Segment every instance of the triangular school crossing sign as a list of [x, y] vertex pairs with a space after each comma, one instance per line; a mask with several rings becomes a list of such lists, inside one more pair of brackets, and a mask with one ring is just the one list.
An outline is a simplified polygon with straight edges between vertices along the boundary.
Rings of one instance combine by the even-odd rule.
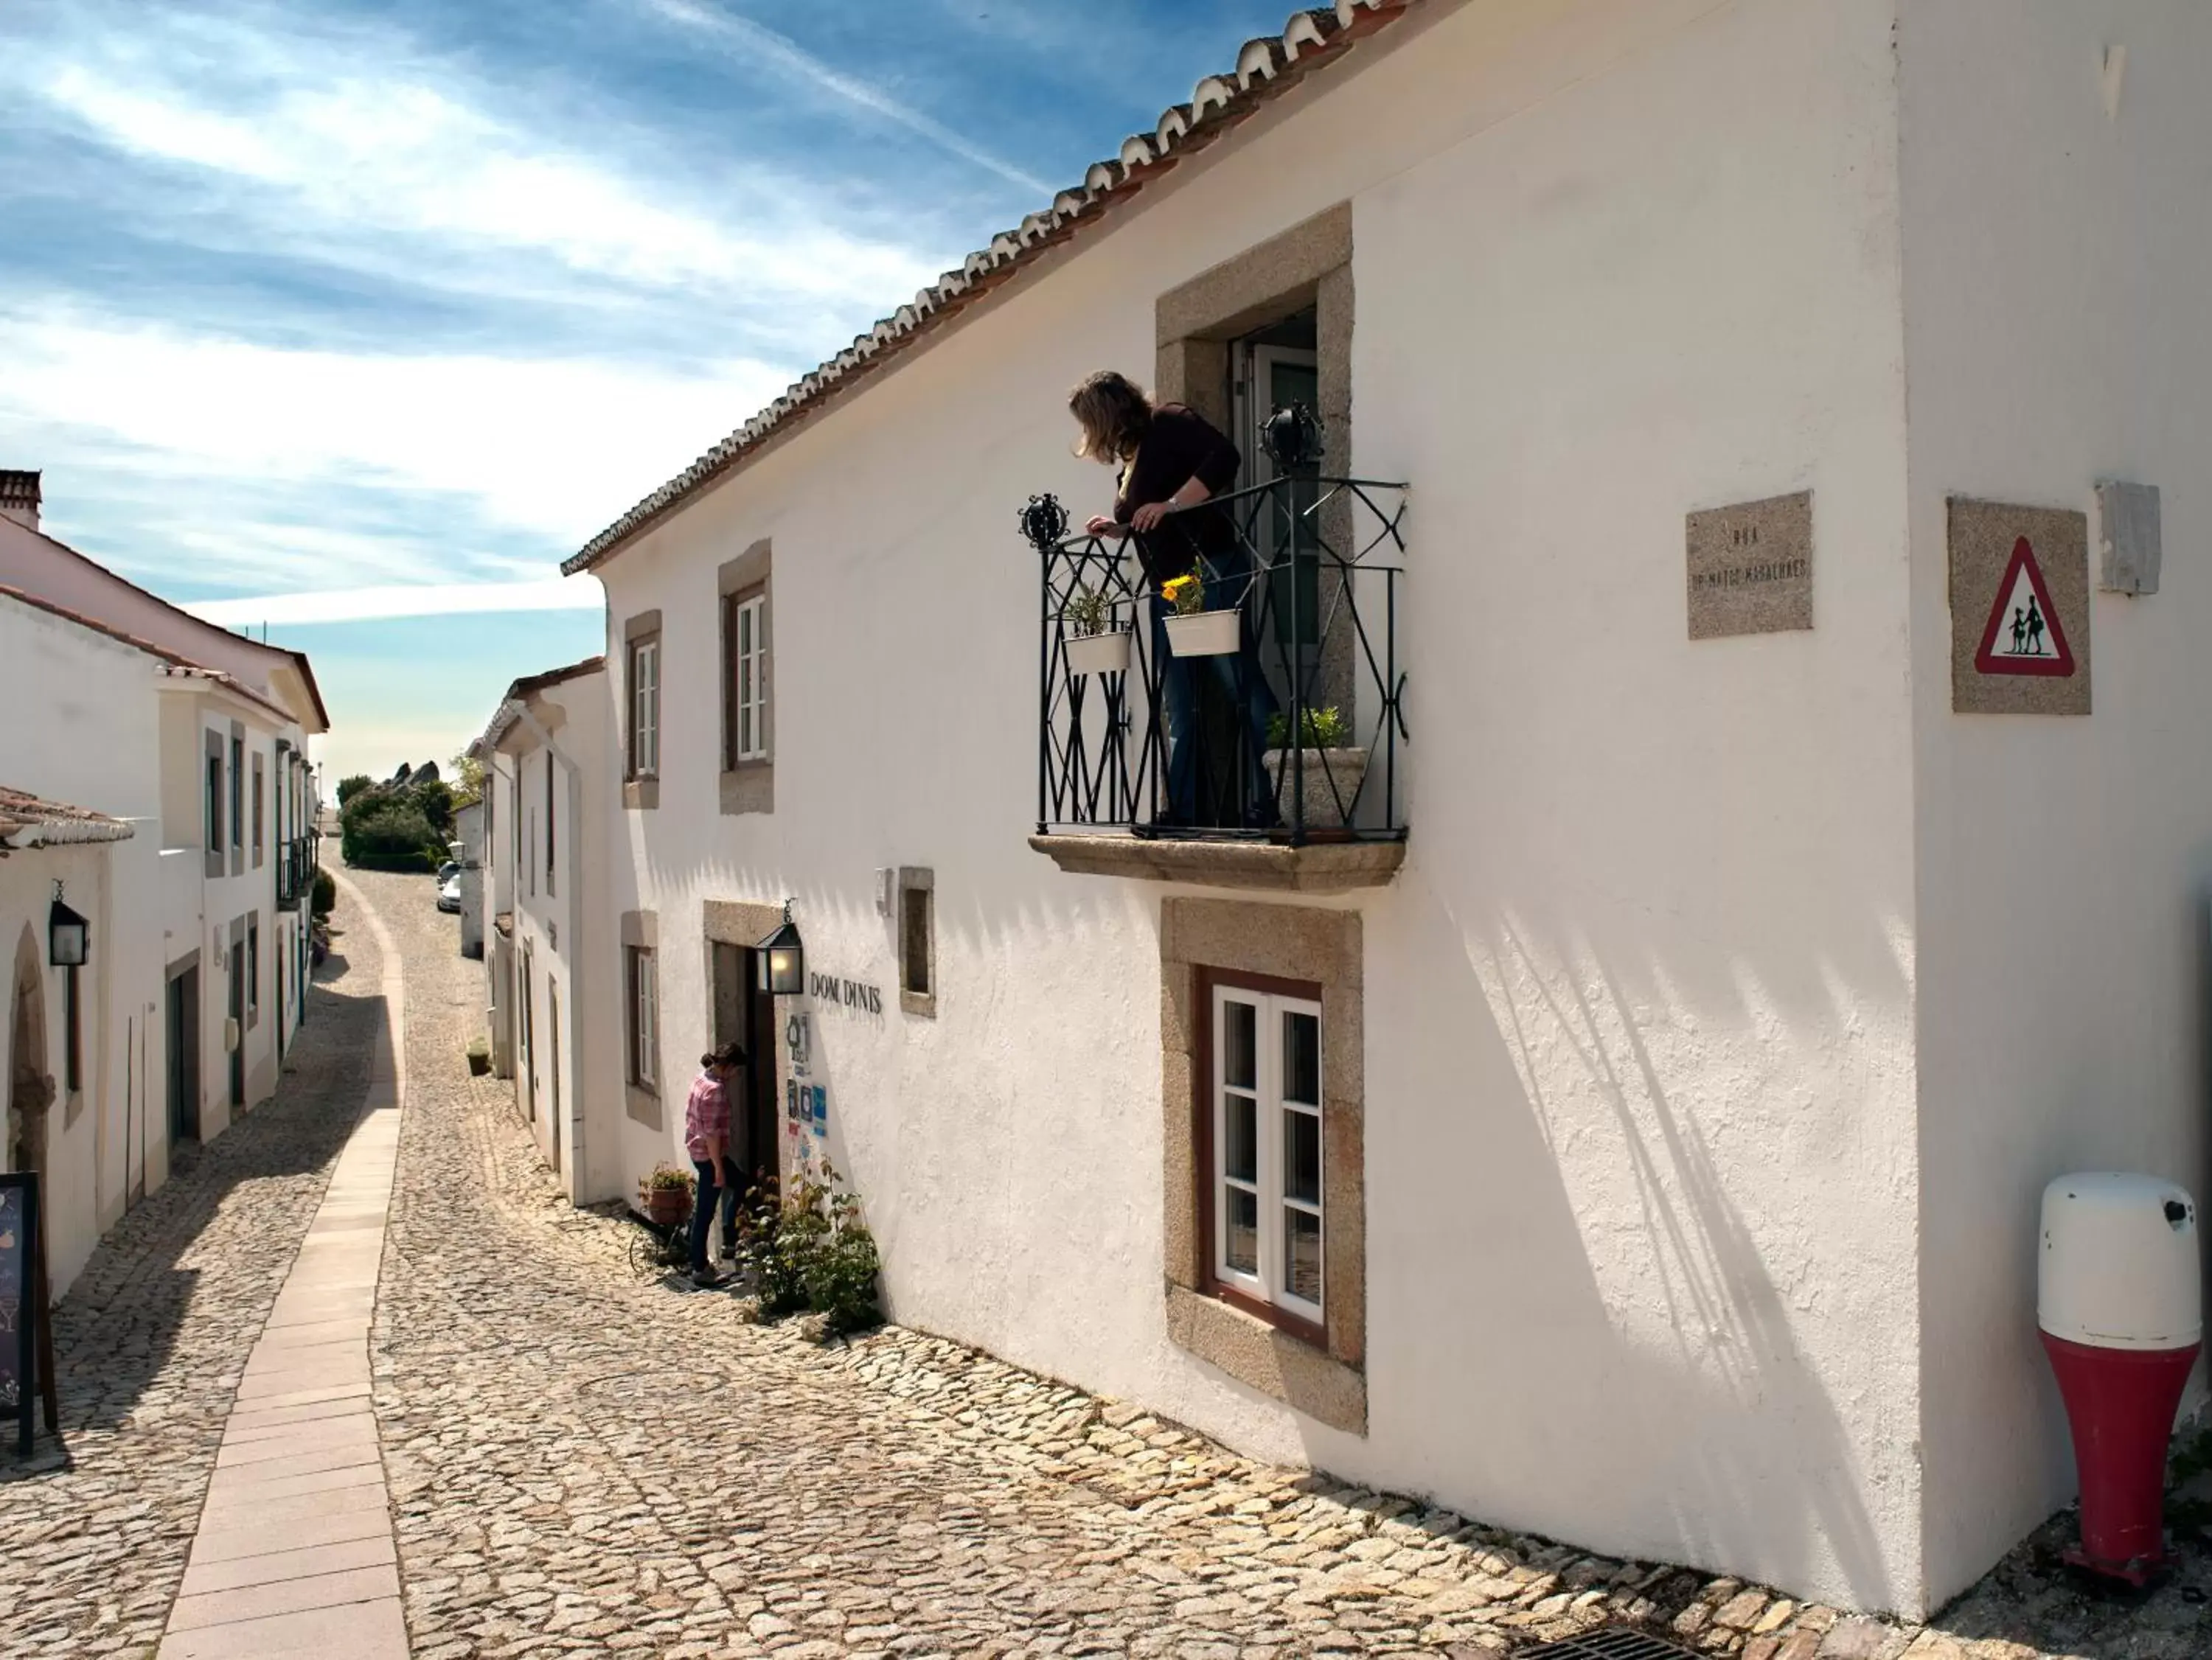
[[2028, 538], [2019, 537], [1996, 593], [1995, 601], [1974, 661], [1977, 672], [1987, 675], [2068, 677], [2075, 674], [2075, 662]]

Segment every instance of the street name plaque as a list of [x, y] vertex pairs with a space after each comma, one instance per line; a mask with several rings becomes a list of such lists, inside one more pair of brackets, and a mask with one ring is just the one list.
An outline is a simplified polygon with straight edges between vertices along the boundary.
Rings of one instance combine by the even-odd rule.
[[1766, 632], [1807, 630], [1813, 628], [1812, 544], [1812, 494], [1808, 491], [1690, 513], [1686, 519], [1687, 633], [1692, 640]]

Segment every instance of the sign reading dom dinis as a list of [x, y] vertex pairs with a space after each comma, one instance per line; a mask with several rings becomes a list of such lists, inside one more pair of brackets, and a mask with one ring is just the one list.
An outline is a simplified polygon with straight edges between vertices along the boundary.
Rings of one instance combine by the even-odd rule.
[[818, 1003], [839, 1005], [860, 1012], [878, 1015], [882, 1014], [882, 1000], [878, 988], [872, 984], [809, 972], [809, 994]]

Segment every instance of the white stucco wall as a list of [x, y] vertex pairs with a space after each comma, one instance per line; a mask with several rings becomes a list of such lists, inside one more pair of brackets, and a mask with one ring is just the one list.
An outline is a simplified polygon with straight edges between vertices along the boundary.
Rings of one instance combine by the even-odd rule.
[[[1296, 1457], [1602, 1548], [1708, 1564], [1858, 1605], [1913, 1607], [1919, 1597], [1911, 706], [1891, 6], [1878, 0], [1522, 3], [1431, 12], [1367, 67], [1285, 102], [1178, 174], [1179, 185], [801, 432], [605, 566], [611, 663], [630, 615], [663, 611], [663, 778], [657, 810], [622, 813], [609, 909], [658, 914], [665, 1051], [688, 1058], [709, 1030], [702, 902], [795, 897], [811, 967], [882, 987], [881, 1018], [812, 1007], [816, 1078], [830, 1088], [830, 1153], [868, 1198], [896, 1316], [1163, 1410], [1263, 1455]], [[1066, 455], [1066, 389], [1101, 365], [1150, 375], [1156, 294], [1346, 198], [1355, 221], [1354, 470], [1413, 482], [1409, 864], [1365, 913], [1370, 1436], [1326, 1431], [1176, 1348], [1162, 1318], [1158, 890], [1060, 873], [1023, 845], [1035, 813], [1035, 582], [1012, 512], [1030, 492], [1054, 489], [1080, 517], [1109, 494], [1105, 475]], [[1691, 645], [1683, 620], [1685, 512], [1808, 487], [1815, 492], [1816, 633]], [[715, 567], [763, 536], [774, 539], [775, 813], [726, 818], [718, 811]], [[872, 870], [904, 863], [936, 871], [939, 1017], [898, 1013], [890, 924], [874, 911]]]
[[518, 721], [501, 741], [499, 818], [522, 826], [524, 871], [513, 873], [512, 840], [499, 850], [509, 869], [495, 869], [495, 893], [513, 906], [512, 972], [518, 1009], [526, 948], [536, 1074], [523, 1064], [518, 1030], [514, 1063], [517, 1104], [574, 1203], [588, 1203], [616, 1196], [620, 1190], [612, 1149], [621, 1106], [619, 1062], [609, 1060], [609, 1032], [619, 1033], [619, 979], [601, 939], [609, 829], [603, 804], [584, 812], [586, 786], [603, 791], [610, 779], [605, 672], [595, 672], [534, 693], [527, 701], [533, 720], [551, 737], [554, 765], [555, 878], [549, 885], [546, 869], [545, 769], [550, 750], [529, 721]]
[[290, 652], [195, 618], [60, 542], [9, 519], [0, 518], [0, 585], [13, 586], [234, 676], [256, 692], [275, 698], [313, 731], [324, 730], [307, 681]]
[[[43, 963], [52, 881], [62, 879], [68, 904], [93, 920], [92, 962], [82, 974], [84, 1089], [76, 1101], [58, 1100], [48, 1118], [54, 1179], [48, 1214], [58, 1291], [73, 1280], [101, 1231], [122, 1215], [127, 1196], [160, 1187], [168, 1171], [162, 971], [169, 936], [197, 934], [200, 885], [197, 849], [178, 858], [162, 853], [160, 704], [153, 660], [131, 648], [21, 603], [0, 599], [0, 708], [44, 710], [45, 718], [12, 723], [0, 737], [0, 783], [131, 821], [134, 836], [106, 848], [19, 852], [0, 860], [0, 873], [18, 890], [0, 944], [9, 968], [21, 929], [29, 927]], [[61, 974], [48, 969], [49, 1070], [60, 1082]]]
[[[2212, 413], [2212, 347], [2202, 294], [2212, 219], [2202, 179], [2212, 126], [2201, 82], [2212, 58], [2212, 12], [2187, 0], [1949, 0], [1902, 9], [1904, 205], [1910, 379], [1912, 578], [1921, 955], [1920, 1095], [1928, 1578], [1934, 1598], [1958, 1590], [2073, 1491], [2063, 1415], [2034, 1336], [2036, 1203], [2047, 1179], [2080, 1166], [2154, 1171], [2207, 1196], [2208, 891], [2212, 891], [2211, 590], [2202, 554], [2212, 526], [2200, 482]], [[2090, 518], [2092, 586], [2097, 568], [2094, 481], [2107, 476], [2162, 487], [2166, 573], [2156, 597], [2092, 596], [2094, 709], [2087, 719], [1951, 713], [1945, 503], [1951, 494], [2083, 510]], [[2117, 116], [2107, 117], [2101, 77], [2107, 46], [2128, 49]]]

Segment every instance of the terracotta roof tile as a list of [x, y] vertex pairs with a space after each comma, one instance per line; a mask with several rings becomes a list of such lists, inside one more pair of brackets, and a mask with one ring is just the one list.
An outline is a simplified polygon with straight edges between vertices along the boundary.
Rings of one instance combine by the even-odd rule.
[[21, 791], [0, 785], [0, 850], [70, 843], [112, 842], [128, 839], [134, 833], [131, 824], [91, 809], [49, 801]]
[[561, 566], [568, 575], [591, 569], [725, 473], [787, 425], [807, 415], [872, 369], [929, 337], [940, 324], [1025, 269], [1042, 252], [1088, 229], [1183, 157], [1195, 153], [1242, 122], [1258, 107], [1339, 58], [1358, 40], [1405, 13], [1421, 0], [1338, 0], [1333, 8], [1293, 12], [1280, 35], [1246, 42], [1231, 72], [1201, 79], [1189, 100], [1164, 111], [1152, 132], [1127, 137], [1115, 157], [1092, 164], [1081, 187], [1059, 191], [1050, 205], [994, 239], [836, 355], [800, 378], [787, 391], [604, 529]]

